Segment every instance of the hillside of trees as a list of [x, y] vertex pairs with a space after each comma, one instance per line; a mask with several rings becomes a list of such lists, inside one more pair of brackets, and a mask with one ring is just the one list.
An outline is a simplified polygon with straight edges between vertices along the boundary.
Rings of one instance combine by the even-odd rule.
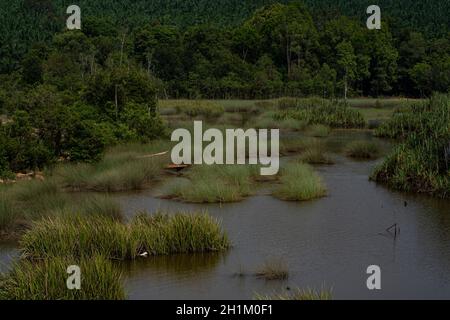
[[[216, 26], [236, 26], [244, 21], [253, 14], [255, 10], [265, 5], [276, 3], [288, 3], [292, 0], [229, 0], [225, 1], [217, 0], [138, 0], [134, 1], [124, 0], [80, 0], [75, 3], [81, 7], [84, 18], [96, 18], [100, 17], [124, 28], [134, 29], [155, 21], [166, 24], [184, 27], [201, 24], [212, 24]], [[0, 72], [8, 72], [19, 68], [19, 61], [28, 50], [32, 44], [38, 41], [50, 42], [55, 33], [62, 30], [65, 26], [66, 8], [73, 3], [67, 0], [12, 0], [0, 2], [0, 15], [2, 19], [0, 26]], [[398, 29], [405, 29], [422, 33], [426, 37], [444, 36], [449, 32], [450, 2], [438, 0], [423, 1], [419, 0], [380, 0], [376, 2], [382, 9], [383, 18], [388, 20]], [[355, 17], [361, 22], [367, 17], [365, 13], [367, 7], [373, 3], [368, 0], [304, 0], [305, 5], [312, 13], [317, 24], [322, 20], [343, 15]]]

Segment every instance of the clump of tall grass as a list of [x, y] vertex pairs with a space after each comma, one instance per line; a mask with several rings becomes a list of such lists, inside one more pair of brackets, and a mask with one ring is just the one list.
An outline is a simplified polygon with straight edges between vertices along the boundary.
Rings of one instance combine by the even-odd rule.
[[137, 215], [132, 221], [127, 224], [106, 217], [80, 215], [74, 216], [60, 216], [43, 219], [34, 223], [33, 227], [23, 236], [20, 243], [23, 251], [23, 256], [33, 260], [45, 259], [60, 256], [89, 257], [100, 255], [113, 260], [121, 260], [134, 259], [145, 252], [149, 255], [164, 255], [168, 254], [216, 251], [227, 249], [229, 245], [228, 239], [222, 230], [218, 222], [207, 214], [185, 214], [179, 213], [172, 216], [164, 214], [158, 213], [153, 216]]
[[315, 124], [308, 127], [306, 133], [310, 136], [314, 137], [318, 137], [323, 138], [321, 137], [326, 137], [330, 134], [331, 130], [328, 126], [323, 125], [319, 124]]
[[[88, 259], [79, 259], [63, 257], [55, 257], [38, 261], [22, 260], [16, 263], [9, 274], [1, 276], [0, 283], [0, 300], [118, 300], [125, 299], [125, 292], [122, 283], [122, 277], [120, 271], [112, 265], [112, 263], [103, 257], [99, 256], [95, 256]], [[72, 265], [78, 265], [82, 271], [81, 286], [81, 290], [68, 290], [66, 282], [68, 277], [67, 268]]]
[[381, 165], [376, 168], [371, 177], [373, 180], [385, 183], [391, 187], [399, 190], [426, 193], [445, 198], [450, 197], [450, 95], [436, 94], [427, 102], [415, 104], [404, 110], [390, 121], [381, 129], [387, 136], [398, 136], [402, 141], [385, 160]]
[[290, 118], [280, 119], [277, 118], [274, 112], [269, 111], [269, 112], [264, 113], [251, 122], [251, 127], [259, 129], [276, 129], [296, 131], [301, 131], [305, 129], [308, 124], [304, 121], [299, 120]]
[[349, 144], [346, 148], [346, 152], [347, 156], [358, 159], [375, 159], [379, 157], [381, 153], [381, 149], [378, 143], [370, 141], [360, 140], [362, 141], [354, 141]]
[[280, 110], [285, 110], [290, 109], [297, 108], [298, 104], [298, 100], [297, 98], [285, 97], [283, 98], [278, 99], [277, 104], [277, 108]]
[[14, 209], [14, 205], [10, 198], [1, 193], [0, 194], [0, 232], [4, 232], [6, 230], [11, 227], [12, 224], [16, 221], [18, 214], [17, 210]]
[[330, 155], [327, 153], [325, 148], [322, 144], [318, 144], [316, 145], [311, 147], [305, 150], [300, 157], [300, 160], [304, 162], [309, 164], [324, 165], [329, 165], [334, 164], [334, 162]]
[[187, 174], [188, 181], [171, 186], [167, 192], [167, 196], [173, 197], [183, 201], [195, 203], [222, 203], [239, 201], [252, 193], [253, 182], [252, 178], [256, 176], [259, 167], [252, 165], [204, 165], [193, 167]]
[[261, 278], [267, 280], [284, 280], [288, 278], [289, 276], [289, 272], [287, 266], [284, 262], [276, 260], [272, 260], [270, 261], [266, 261], [262, 267], [255, 273], [256, 277]]
[[115, 219], [122, 220], [122, 213], [120, 205], [113, 199], [106, 195], [90, 194], [86, 195], [70, 194], [62, 192], [59, 188], [54, 188], [56, 182], [50, 180], [46, 181], [23, 181], [0, 189], [0, 229], [2, 238], [16, 238], [30, 227], [33, 221], [46, 217], [62, 216], [83, 215], [98, 215]]
[[396, 139], [400, 139], [401, 140], [407, 138], [410, 132], [421, 130], [423, 121], [418, 115], [428, 108], [429, 102], [425, 101], [421, 101], [410, 105], [405, 106], [401, 108], [397, 108], [394, 112], [389, 120], [384, 122], [376, 129], [375, 134], [376, 136], [380, 137]]
[[365, 119], [359, 111], [348, 107], [348, 105], [344, 102], [340, 102], [325, 100], [321, 100], [317, 102], [311, 101], [307, 101], [304, 103], [298, 102], [295, 108], [283, 109], [279, 110], [275, 115], [275, 118], [279, 120], [292, 118], [293, 119], [299, 120], [311, 125], [314, 124], [320, 124], [328, 126], [332, 128], [363, 128], [366, 124]]
[[152, 182], [156, 181], [162, 173], [164, 164], [169, 162], [168, 155], [151, 157], [154, 154], [171, 150], [169, 144], [158, 144], [152, 147], [140, 146], [118, 147], [108, 152], [100, 162], [95, 164], [65, 164], [58, 167], [54, 170], [53, 174], [64, 187], [74, 191], [116, 192], [122, 191], [139, 190], [145, 188]]
[[302, 289], [296, 288], [296, 289], [282, 293], [267, 295], [255, 294], [254, 299], [257, 300], [303, 300], [301, 301], [310, 300], [332, 300], [332, 294], [331, 290], [322, 290], [318, 291], [311, 289]]
[[326, 189], [321, 179], [313, 170], [311, 166], [301, 163], [291, 163], [281, 170], [280, 185], [274, 190], [273, 194], [277, 197], [283, 200], [294, 201], [304, 201], [322, 197], [326, 195]]
[[199, 117], [199, 116], [207, 118], [216, 118], [222, 115], [225, 111], [223, 106], [217, 102], [204, 100], [174, 100], [167, 102], [167, 105], [175, 109], [178, 114], [182, 113], [192, 118]]

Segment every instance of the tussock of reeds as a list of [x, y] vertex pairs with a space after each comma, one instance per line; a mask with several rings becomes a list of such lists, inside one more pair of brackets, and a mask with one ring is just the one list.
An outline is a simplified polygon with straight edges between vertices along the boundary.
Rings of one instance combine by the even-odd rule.
[[313, 170], [311, 166], [301, 163], [291, 163], [281, 170], [280, 185], [276, 187], [273, 193], [275, 196], [283, 200], [294, 201], [304, 201], [322, 197], [326, 195], [326, 189], [321, 179]]
[[47, 218], [34, 223], [33, 228], [23, 236], [20, 244], [23, 249], [23, 255], [30, 259], [45, 259], [60, 256], [85, 257], [100, 255], [113, 260], [120, 260], [135, 259], [146, 252], [150, 255], [161, 255], [179, 253], [187, 253], [217, 251], [227, 249], [229, 245], [228, 239], [222, 230], [219, 223], [207, 214], [178, 214], [171, 216], [160, 213], [150, 216], [142, 214], [136, 216], [133, 220], [126, 224], [116, 220], [95, 216], [80, 216]]
[[347, 146], [346, 151], [347, 156], [354, 158], [361, 159], [375, 159], [379, 157], [381, 153], [381, 149], [379, 145], [377, 143], [369, 141], [354, 141]]
[[[122, 283], [122, 277], [119, 269], [114, 267], [110, 261], [100, 256], [93, 256], [88, 259], [82, 258], [55, 257], [38, 261], [22, 260], [16, 262], [9, 274], [0, 276], [0, 300], [116, 300], [125, 299], [125, 292]], [[67, 287], [67, 280], [69, 276], [66, 269], [72, 265], [80, 266], [81, 276], [81, 286], [80, 290], [69, 290]]]
[[253, 180], [251, 180], [259, 174], [259, 167], [255, 165], [205, 165], [201, 166], [194, 166], [187, 175], [188, 181], [171, 186], [167, 192], [167, 196], [173, 197], [183, 201], [195, 203], [223, 203], [240, 201], [252, 193]]

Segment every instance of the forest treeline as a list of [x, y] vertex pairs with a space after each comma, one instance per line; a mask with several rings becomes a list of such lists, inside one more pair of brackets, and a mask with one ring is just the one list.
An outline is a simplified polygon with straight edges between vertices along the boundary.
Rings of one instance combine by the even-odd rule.
[[[162, 95], [166, 97], [211, 98], [267, 98], [286, 95], [305, 96], [340, 97], [346, 95], [392, 95], [423, 96], [430, 95], [432, 91], [448, 91], [450, 84], [450, 33], [432, 37], [408, 26], [400, 27], [396, 20], [385, 18], [382, 30], [368, 30], [362, 20], [341, 15], [331, 10], [321, 14], [317, 3], [312, 11], [308, 7], [298, 3], [287, 5], [276, 3], [259, 9], [241, 23], [234, 25], [195, 24], [195, 18], [190, 27], [183, 27], [173, 23], [162, 23], [156, 20], [145, 24], [143, 18], [134, 15], [135, 11], [146, 12], [147, 4], [139, 1], [125, 8], [126, 1], [112, 1], [108, 6], [100, 1], [82, 6], [87, 17], [83, 16], [81, 33], [54, 32], [65, 25], [64, 15], [60, 20], [56, 8], [64, 7], [59, 1], [46, 1], [24, 0], [18, 7], [30, 7], [36, 16], [47, 15], [47, 22], [45, 32], [37, 34], [34, 42], [24, 54], [19, 53], [29, 44], [17, 42], [9, 50], [7, 41], [2, 41], [0, 69], [3, 73], [21, 72], [24, 82], [32, 85], [44, 81], [46, 68], [68, 68], [70, 63], [74, 65], [67, 76], [73, 84], [96, 75], [96, 70], [106, 66], [108, 58], [118, 52], [144, 69], [151, 75], [161, 80]], [[55, 60], [62, 61], [65, 55], [57, 50], [61, 46], [69, 43], [77, 47], [65, 64], [50, 66]], [[208, 6], [201, 1], [183, 1], [183, 6], [212, 7], [217, 4], [213, 2]], [[446, 5], [432, 2], [426, 8], [445, 13]], [[124, 14], [123, 21], [137, 18], [134, 24], [118, 24], [112, 17], [120, 17]], [[405, 12], [416, 12], [420, 4], [404, 5]], [[88, 18], [91, 13], [101, 11], [105, 6], [109, 8], [104, 15]], [[222, 11], [229, 13], [237, 5], [232, 1]], [[15, 31], [26, 34], [25, 26], [16, 25]], [[5, 30], [0, 37], [9, 37], [12, 30]], [[241, 7], [252, 8], [247, 2], [242, 2]], [[352, 7], [337, 1], [344, 8]], [[427, 17], [437, 21], [429, 12]], [[12, 51], [15, 56], [9, 56], [7, 50]], [[54, 25], [54, 20], [59, 21], [59, 27]], [[166, 10], [174, 4], [169, 1]], [[163, 6], [156, 1], [156, 7]], [[397, 1], [396, 8], [403, 1]]]
[[[157, 111], [156, 102], [158, 98], [272, 98], [282, 96], [318, 96], [328, 98], [362, 95], [389, 95], [426, 96], [435, 91], [447, 92], [450, 87], [450, 35], [429, 37], [418, 31], [392, 25], [383, 20], [382, 30], [368, 30], [362, 20], [338, 14], [324, 15], [314, 13], [303, 4], [297, 2], [287, 5], [276, 3], [258, 9], [249, 17], [240, 23], [227, 25], [203, 24], [186, 26], [157, 22], [134, 26], [119, 24], [109, 16], [83, 17], [81, 30], [54, 32], [50, 30], [62, 29], [49, 22], [47, 34], [39, 34], [23, 55], [19, 49], [12, 56], [2, 53], [0, 79], [0, 175], [44, 166], [59, 160], [92, 161], [99, 159], [105, 147], [123, 141], [150, 140], [163, 136], [167, 133]], [[12, 1], [10, 6], [32, 6], [37, 17], [45, 13], [50, 19], [56, 2], [27, 0], [19, 3]], [[20, 22], [22, 18], [9, 16], [8, 20]], [[102, 2], [94, 2], [98, 5], [87, 8], [100, 8]], [[117, 6], [115, 10], [123, 13], [124, 7]], [[20, 24], [15, 29], [27, 33]], [[4, 31], [0, 36], [5, 37], [12, 35]], [[17, 41], [16, 46], [28, 46]]]

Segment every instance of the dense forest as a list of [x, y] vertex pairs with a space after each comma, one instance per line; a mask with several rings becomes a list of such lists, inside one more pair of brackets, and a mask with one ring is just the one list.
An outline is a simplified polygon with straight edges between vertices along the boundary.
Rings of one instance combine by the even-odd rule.
[[[270, 4], [251, 11], [265, 1], [246, 2], [192, 1], [136, 1], [80, 2], [83, 11], [81, 31], [65, 31], [65, 1], [50, 1], [22, 0], [1, 4], [2, 21], [0, 71], [0, 112], [3, 124], [0, 133], [0, 171], [7, 172], [39, 167], [59, 159], [80, 160], [97, 160], [104, 147], [122, 141], [148, 140], [167, 134], [155, 108], [157, 98], [232, 98], [259, 99], [286, 96], [316, 96], [332, 98], [366, 95], [376, 96], [397, 95], [424, 97], [435, 91], [448, 92], [450, 85], [450, 36], [448, 23], [439, 18], [448, 10], [448, 4], [436, 1], [427, 4], [427, 18], [421, 28], [415, 28], [425, 10], [421, 2], [400, 6], [401, 1], [384, 1], [392, 9], [392, 18], [383, 19], [382, 30], [368, 30], [363, 19], [354, 10], [361, 7], [362, 16], [366, 16], [362, 4], [350, 6], [341, 1], [335, 2], [337, 10], [320, 10], [327, 7], [329, 1], [319, 1], [324, 7], [296, 2], [287, 5], [279, 3]], [[404, 16], [412, 18], [400, 24]], [[339, 8], [350, 15], [339, 14]]]
[[[255, 10], [265, 5], [276, 3], [288, 3], [293, 0], [229, 0], [225, 1], [215, 0], [140, 0], [136, 1], [120, 0], [81, 0], [76, 3], [82, 8], [83, 18], [105, 19], [115, 26], [132, 29], [146, 25], [157, 20], [162, 24], [175, 25], [182, 28], [200, 24], [211, 24], [217, 26], [236, 26], [250, 17]], [[0, 15], [2, 19], [0, 26], [0, 72], [7, 72], [19, 68], [21, 59], [33, 43], [40, 41], [50, 42], [56, 32], [62, 31], [65, 25], [66, 13], [66, 8], [73, 3], [66, 0], [13, 0], [0, 2]], [[398, 34], [403, 29], [422, 33], [426, 37], [446, 36], [449, 31], [450, 2], [446, 1], [434, 0], [425, 2], [420, 0], [380, 0], [376, 3], [382, 8], [383, 19], [388, 20], [394, 27], [393, 32]], [[324, 19], [335, 18], [342, 14], [348, 16], [354, 17], [360, 22], [364, 22], [367, 17], [366, 8], [373, 3], [368, 0], [303, 0], [305, 4], [313, 15], [316, 24], [321, 24]]]

